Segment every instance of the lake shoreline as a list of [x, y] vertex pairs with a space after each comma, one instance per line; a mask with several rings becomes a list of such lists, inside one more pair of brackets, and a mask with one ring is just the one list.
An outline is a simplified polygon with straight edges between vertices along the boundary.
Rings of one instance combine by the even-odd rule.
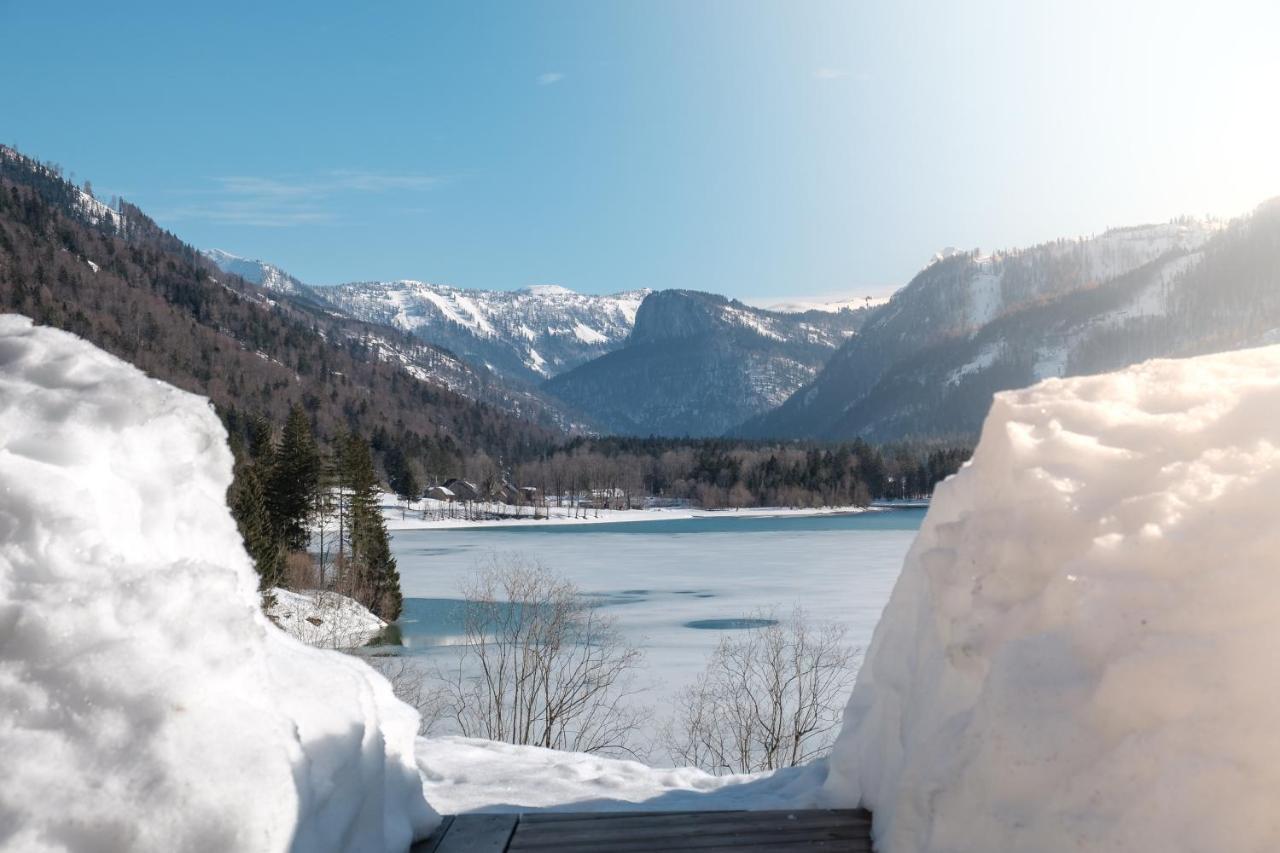
[[472, 520], [457, 518], [421, 518], [422, 509], [417, 507], [408, 509], [406, 517], [401, 518], [402, 505], [384, 501], [382, 509], [388, 530], [392, 532], [412, 530], [472, 530], [509, 527], [547, 527], [673, 521], [712, 518], [794, 518], [852, 515], [890, 510], [889, 506], [851, 506], [808, 508], [766, 507], [732, 509], [660, 508], [625, 510], [599, 510], [599, 514], [586, 517], [572, 517], [570, 508], [549, 507], [550, 517], [535, 518], [531, 516]]

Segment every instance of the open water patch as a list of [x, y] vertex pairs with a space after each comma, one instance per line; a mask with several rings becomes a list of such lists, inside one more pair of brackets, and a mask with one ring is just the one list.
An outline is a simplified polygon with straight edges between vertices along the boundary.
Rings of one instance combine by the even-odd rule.
[[727, 618], [725, 619], [707, 619], [695, 620], [684, 623], [684, 627], [700, 630], [747, 630], [767, 627], [778, 624], [778, 620], [763, 618]]

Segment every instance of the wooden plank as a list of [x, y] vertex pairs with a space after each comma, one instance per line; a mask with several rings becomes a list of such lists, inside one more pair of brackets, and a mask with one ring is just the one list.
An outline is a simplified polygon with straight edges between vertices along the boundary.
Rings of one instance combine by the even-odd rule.
[[742, 810], [726, 811], [652, 812], [637, 811], [590, 813], [531, 813], [522, 815], [521, 828], [541, 828], [551, 826], [585, 825], [596, 822], [606, 822], [615, 827], [649, 824], [659, 821], [681, 821], [700, 824], [715, 823], [726, 821], [759, 823], [825, 820], [829, 818], [857, 822], [871, 822], [871, 813], [863, 809], [795, 809], [789, 810], [749, 811]]
[[696, 849], [697, 853], [737, 853], [737, 850], [745, 850], [749, 853], [876, 853], [869, 840], [859, 841], [800, 841], [794, 844], [770, 844], [763, 847], [742, 847], [738, 844], [729, 844], [722, 847], [701, 847], [697, 848], [675, 847], [654, 848], [648, 853], [678, 853], [682, 850]]
[[466, 814], [455, 816], [434, 853], [504, 853], [517, 825], [518, 814]]
[[417, 842], [411, 846], [410, 853], [436, 853], [443, 838], [454, 819], [453, 815], [445, 815], [433, 833], [425, 839]]
[[641, 814], [631, 813], [587, 817], [574, 815], [565, 820], [522, 820], [511, 842], [511, 851], [539, 851], [607, 849], [612, 853], [639, 853], [647, 851], [738, 849], [769, 851], [800, 846], [805, 850], [870, 851], [870, 814], [863, 810], [814, 810], [808, 811], [658, 813]]
[[616, 820], [659, 816], [685, 816], [698, 817], [710, 814], [746, 814], [746, 810], [697, 810], [675, 811], [647, 811], [636, 809], [621, 811], [569, 812], [546, 811], [525, 813], [521, 817], [521, 824], [534, 824], [600, 820]]
[[870, 821], [868, 815], [853, 810], [828, 811], [754, 812], [708, 812], [676, 815], [657, 813], [585, 821], [535, 822], [526, 818], [521, 822], [519, 836], [526, 841], [547, 837], [570, 839], [580, 834], [597, 835], [601, 833], [625, 834], [630, 838], [682, 835], [695, 828], [702, 834], [722, 830], [733, 832], [745, 830], [760, 832], [808, 827], [816, 830], [825, 827], [841, 828], [855, 826], [869, 831]]
[[791, 825], [729, 824], [704, 824], [689, 822], [656, 824], [652, 826], [640, 826], [618, 829], [607, 823], [592, 824], [591, 828], [584, 827], [573, 830], [532, 832], [518, 831], [513, 842], [523, 847], [555, 842], [575, 842], [580, 839], [623, 838], [629, 841], [642, 841], [683, 838], [693, 833], [705, 836], [723, 836], [727, 837], [789, 835], [801, 832], [817, 837], [844, 837], [850, 833], [866, 836], [870, 831], [870, 825], [865, 823], [831, 821], [822, 823], [798, 823]]
[[684, 834], [659, 837], [639, 838], [603, 832], [594, 836], [581, 836], [570, 839], [549, 837], [530, 843], [523, 842], [518, 829], [508, 849], [513, 852], [606, 850], [621, 853], [648, 853], [673, 850], [696, 851], [725, 848], [749, 851], [771, 851], [777, 848], [801, 845], [813, 850], [870, 851], [870, 834], [865, 828], [855, 827], [817, 830], [800, 826], [792, 830], [764, 833], [750, 832], [703, 832], [698, 826], [688, 826]]

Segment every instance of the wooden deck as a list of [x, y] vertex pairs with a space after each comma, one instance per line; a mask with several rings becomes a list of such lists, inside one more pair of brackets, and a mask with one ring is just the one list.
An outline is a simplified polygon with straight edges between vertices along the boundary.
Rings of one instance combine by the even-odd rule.
[[537, 812], [521, 814], [472, 814], [447, 817], [432, 837], [413, 846], [411, 853], [498, 853], [528, 851], [605, 851], [609, 853], [636, 853], [684, 851], [719, 853], [743, 850], [753, 853], [836, 851], [843, 853], [871, 853], [871, 814], [863, 809], [837, 810], [571, 813]]

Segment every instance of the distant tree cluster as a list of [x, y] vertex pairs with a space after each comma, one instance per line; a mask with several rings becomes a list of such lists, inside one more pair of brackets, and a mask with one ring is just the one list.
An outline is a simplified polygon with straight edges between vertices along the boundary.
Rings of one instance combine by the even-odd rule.
[[880, 448], [858, 441], [826, 445], [719, 439], [681, 439], [609, 437], [575, 439], [534, 460], [518, 466], [518, 479], [550, 495], [578, 495], [591, 500], [603, 495], [615, 506], [631, 506], [644, 497], [662, 497], [686, 500], [707, 508], [864, 505], [877, 498], [915, 498], [927, 496], [938, 482], [956, 471], [971, 453], [968, 447], [939, 447], [921, 444], [902, 444]]
[[[402, 604], [398, 571], [379, 506], [380, 488], [368, 442], [353, 433], [340, 437], [326, 453], [317, 445], [305, 412], [296, 405], [290, 412], [277, 439], [271, 424], [264, 419], [257, 421], [247, 447], [237, 442], [240, 457], [230, 497], [231, 507], [260, 578], [260, 588], [265, 591], [278, 586], [333, 589], [356, 599], [387, 621], [398, 618]], [[310, 556], [314, 538], [319, 542], [318, 559]]]

